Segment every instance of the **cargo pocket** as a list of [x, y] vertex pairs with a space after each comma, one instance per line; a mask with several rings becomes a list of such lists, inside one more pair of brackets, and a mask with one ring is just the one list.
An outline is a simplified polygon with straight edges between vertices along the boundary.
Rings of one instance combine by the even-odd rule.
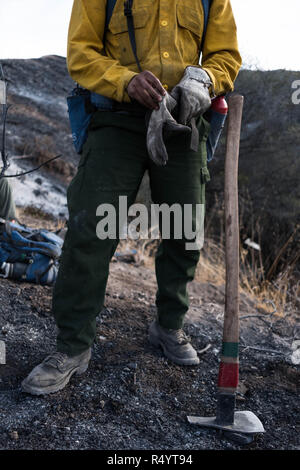
[[67, 196], [68, 206], [69, 212], [76, 210], [79, 205], [82, 198], [82, 194], [85, 188], [86, 171], [87, 171], [85, 167], [87, 162], [89, 159], [91, 153], [90, 148], [86, 146], [83, 150], [81, 157], [77, 166], [77, 171], [75, 175], [71, 181], [67, 189]]
[[177, 8], [177, 19], [179, 26], [190, 31], [198, 37], [202, 37], [203, 29], [203, 19], [200, 13], [196, 10], [192, 8], [188, 8], [184, 5], [179, 5], [178, 3]]
[[209, 171], [207, 167], [203, 167], [202, 169], [201, 167], [201, 177], [200, 177], [202, 185], [203, 184], [205, 184], [211, 180]]
[[203, 14], [199, 11], [184, 4], [178, 4], [176, 10], [177, 21], [181, 34], [178, 35], [179, 48], [181, 52], [182, 57], [185, 62], [195, 65], [199, 63], [200, 47], [204, 27]]
[[[113, 14], [112, 18], [109, 25], [109, 30], [118, 45], [118, 58], [122, 66], [123, 65], [135, 64], [135, 60], [130, 41], [128, 29], [127, 20], [123, 12]], [[150, 8], [138, 8], [137, 10], [133, 10], [133, 17], [137, 48], [137, 54], [140, 61], [144, 59], [149, 49], [150, 38], [146, 26], [150, 16]]]
[[90, 154], [90, 150], [88, 145], [85, 145], [88, 143], [84, 144], [83, 151], [80, 159], [77, 166], [78, 170], [84, 166], [85, 166], [88, 160]]
[[210, 180], [210, 174], [208, 169], [207, 166], [205, 166], [200, 169], [200, 193], [201, 203], [204, 204], [205, 204], [205, 197], [206, 189], [206, 185]]

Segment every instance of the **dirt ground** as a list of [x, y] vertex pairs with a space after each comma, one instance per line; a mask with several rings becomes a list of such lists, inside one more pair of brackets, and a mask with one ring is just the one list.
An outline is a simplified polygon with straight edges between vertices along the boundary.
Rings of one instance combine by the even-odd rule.
[[[237, 410], [251, 410], [261, 419], [266, 431], [245, 448], [228, 440], [217, 431], [210, 431], [188, 424], [186, 415], [213, 416], [216, 410], [216, 384], [222, 335], [224, 304], [224, 285], [210, 282], [194, 282], [190, 284], [191, 304], [185, 327], [202, 360], [198, 367], [181, 367], [173, 364], [147, 342], [147, 329], [155, 313], [155, 278], [153, 267], [116, 261], [112, 265], [104, 308], [97, 318], [97, 336], [89, 369], [83, 376], [73, 376], [68, 386], [58, 393], [42, 397], [31, 396], [21, 391], [20, 383], [33, 368], [55, 349], [56, 328], [51, 313], [51, 288], [0, 279], [0, 340], [5, 342], [7, 353], [6, 365], [0, 365], [0, 450], [34, 449], [165, 450], [281, 449], [300, 450], [299, 427], [299, 367], [291, 363], [292, 342], [300, 339], [299, 312], [288, 310], [285, 316], [267, 314], [260, 310], [254, 299], [241, 294], [240, 383], [236, 406]], [[63, 154], [63, 161], [57, 160], [53, 168], [60, 183], [62, 178], [67, 182], [75, 170], [76, 156], [72, 149], [65, 97], [73, 85], [65, 69], [65, 59], [52, 56], [29, 61], [4, 61], [5, 71], [10, 81], [10, 104], [14, 105], [9, 112], [8, 127], [8, 149], [12, 155], [26, 158], [33, 154], [35, 163], [41, 163], [39, 159]], [[241, 142], [241, 185], [251, 186], [251, 192], [259, 207], [269, 193], [275, 195], [272, 201], [276, 215], [285, 213], [292, 197], [297, 201], [296, 192], [278, 192], [274, 177], [270, 180], [271, 190], [266, 189], [265, 175], [271, 161], [274, 168], [282, 167], [282, 153], [266, 151], [264, 135], [274, 134], [274, 114], [269, 110], [268, 126], [265, 119], [250, 133], [250, 124], [257, 120], [258, 113], [253, 117], [253, 102], [265, 103], [266, 89], [256, 90], [257, 79], [262, 84], [260, 72], [244, 71], [244, 77], [236, 90], [245, 95], [245, 130]], [[297, 188], [293, 156], [298, 149], [296, 135], [291, 153], [287, 156], [285, 145], [286, 134], [280, 132], [284, 158], [290, 157], [291, 175], [285, 171], [285, 187]], [[20, 214], [20, 221], [34, 227], [37, 218], [47, 228], [54, 228], [40, 212], [30, 218], [31, 208]], [[218, 184], [223, 181], [223, 173], [214, 170], [211, 193], [219, 194]], [[291, 121], [290, 112], [297, 112], [291, 106], [288, 113], [282, 113]], [[250, 137], [257, 147], [247, 145]], [[273, 175], [283, 178], [281, 170]], [[279, 80], [292, 81], [291, 76]], [[285, 207], [278, 212], [278, 203]], [[280, 103], [284, 102], [279, 92]]]
[[300, 337], [299, 327], [296, 323], [296, 314], [291, 313], [285, 318], [269, 316], [258, 311], [253, 300], [242, 294], [241, 301], [240, 383], [236, 409], [251, 410], [261, 419], [266, 431], [245, 447], [226, 439], [217, 431], [209, 431], [187, 423], [187, 415], [214, 416], [216, 406], [216, 385], [222, 330], [222, 317], [224, 309], [224, 287], [195, 281], [190, 284], [191, 304], [185, 327], [201, 358], [200, 366], [184, 367], [174, 365], [164, 358], [160, 350], [153, 348], [147, 341], [147, 328], [155, 314], [155, 277], [153, 269], [134, 263], [112, 262], [105, 307], [97, 318], [97, 336], [89, 369], [84, 375], [72, 377], [69, 385], [62, 391], [43, 397], [30, 396], [21, 391], [20, 382], [43, 357], [55, 349], [55, 325], [51, 313], [51, 288], [0, 279], [0, 339], [6, 343], [7, 363], [0, 366], [0, 449], [48, 449], [163, 450], [180, 449], [185, 450], [208, 449], [299, 449], [299, 366], [293, 365], [290, 359], [292, 341]]

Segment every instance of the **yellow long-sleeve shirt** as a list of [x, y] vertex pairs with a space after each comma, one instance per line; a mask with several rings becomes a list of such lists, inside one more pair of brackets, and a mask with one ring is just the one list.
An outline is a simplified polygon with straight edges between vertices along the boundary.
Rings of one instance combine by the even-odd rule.
[[[106, 55], [104, 55], [103, 38], [105, 24], [106, 0], [74, 0], [69, 28], [67, 61], [69, 73], [74, 80], [85, 88], [121, 102], [130, 100], [125, 89], [129, 82], [138, 71], [130, 43], [126, 18], [124, 14], [124, 0], [117, 0], [106, 36]], [[169, 91], [180, 81], [186, 67], [190, 65], [199, 65], [200, 48], [204, 24], [204, 14], [201, 0], [134, 0], [133, 13], [138, 56], [143, 70], [150, 70]], [[210, 12], [209, 21], [203, 49], [201, 66], [208, 72], [213, 82], [216, 95], [233, 90], [233, 84], [241, 65], [241, 59], [238, 49], [235, 20], [232, 11], [230, 0], [213, 0]]]

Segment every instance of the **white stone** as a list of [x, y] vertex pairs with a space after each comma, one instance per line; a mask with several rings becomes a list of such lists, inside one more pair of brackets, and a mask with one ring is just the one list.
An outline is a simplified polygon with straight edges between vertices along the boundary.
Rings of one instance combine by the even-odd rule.
[[0, 341], [0, 364], [6, 364], [6, 350], [5, 343], [2, 341]]

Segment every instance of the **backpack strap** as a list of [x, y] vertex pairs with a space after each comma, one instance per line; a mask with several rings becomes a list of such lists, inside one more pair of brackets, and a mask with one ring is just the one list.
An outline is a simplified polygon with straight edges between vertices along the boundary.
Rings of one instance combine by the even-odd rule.
[[109, 23], [111, 19], [115, 5], [117, 0], [107, 0], [106, 3], [106, 9], [105, 26], [103, 38], [103, 43], [105, 47], [106, 33], [108, 29]]
[[205, 38], [207, 30], [209, 15], [212, 0], [202, 0], [202, 4], [204, 12], [204, 25], [202, 38], [200, 51], [201, 50], [202, 51], [203, 49]]
[[[134, 23], [132, 11], [133, 0], [124, 0], [124, 13], [127, 19], [128, 31], [131, 45], [132, 49], [138, 68], [140, 72], [142, 71], [139, 60], [137, 54], [136, 40], [135, 39]], [[109, 23], [112, 16], [115, 5], [117, 0], [107, 0], [106, 5], [106, 14], [105, 27], [103, 39], [103, 43], [105, 48], [105, 43], [106, 33], [108, 29]]]
[[142, 72], [142, 70], [137, 54], [137, 50], [135, 37], [134, 24], [133, 16], [132, 11], [133, 0], [126, 0], [124, 3], [124, 13], [127, 19], [128, 30], [131, 46], [139, 71]]
[[107, 0], [106, 7], [106, 13], [105, 30], [109, 29], [108, 28], [108, 26], [113, 13], [114, 8], [116, 3], [116, 0]]

